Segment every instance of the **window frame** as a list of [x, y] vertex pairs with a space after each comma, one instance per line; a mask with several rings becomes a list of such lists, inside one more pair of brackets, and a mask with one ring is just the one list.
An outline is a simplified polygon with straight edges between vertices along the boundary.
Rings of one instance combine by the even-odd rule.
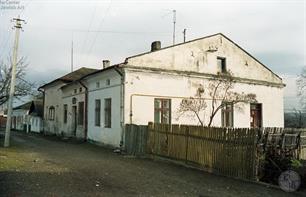
[[224, 127], [234, 127], [234, 106], [233, 102], [225, 102], [222, 104], [223, 106], [221, 110], [221, 126]]
[[95, 115], [94, 113], [95, 121], [95, 126], [100, 127], [101, 125], [101, 99], [95, 99], [95, 109], [94, 111]]
[[54, 106], [50, 106], [48, 110], [48, 118], [50, 121], [54, 121], [55, 119], [55, 107]]
[[[217, 57], [217, 63], [218, 69], [219, 69], [221, 73], [226, 73], [227, 72], [227, 68], [226, 59], [225, 57]], [[218, 61], [221, 60], [221, 67], [219, 67]]]
[[105, 98], [104, 101], [104, 127], [107, 128], [111, 128], [112, 126], [112, 119], [111, 121], [112, 117], [112, 99], [110, 98]]
[[[171, 110], [171, 99], [155, 98], [154, 101], [154, 121], [155, 123], [166, 124], [171, 124], [171, 119], [172, 115]], [[167, 113], [167, 111], [169, 115], [168, 120], [166, 123], [164, 117]], [[156, 107], [156, 102], [159, 101], [161, 102], [161, 107]], [[156, 113], [160, 113], [159, 118], [159, 120], [156, 119]], [[168, 102], [168, 107], [164, 107], [164, 103], [167, 102]]]

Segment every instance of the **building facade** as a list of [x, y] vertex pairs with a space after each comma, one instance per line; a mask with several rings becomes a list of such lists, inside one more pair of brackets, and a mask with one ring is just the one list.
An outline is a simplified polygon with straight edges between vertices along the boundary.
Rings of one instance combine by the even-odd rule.
[[[222, 74], [231, 73], [233, 81], [232, 92], [243, 95], [256, 95], [256, 102], [227, 103], [215, 114], [211, 126], [224, 127], [284, 127], [283, 94], [284, 85], [281, 78], [274, 73], [267, 67], [231, 40], [222, 34], [216, 34], [165, 48], [160, 48], [160, 43], [156, 42], [152, 44], [150, 52], [129, 57], [121, 64], [111, 66], [107, 65], [102, 69], [85, 75], [74, 82], [58, 89], [61, 93], [60, 102], [52, 105], [63, 107], [58, 111], [65, 115], [64, 104], [69, 109], [73, 109], [68, 103], [73, 101], [73, 91], [78, 89], [83, 85], [84, 93], [78, 93], [77, 101], [84, 102], [84, 104], [76, 104], [84, 107], [85, 114], [82, 127], [85, 138], [99, 143], [116, 147], [124, 146], [125, 124], [132, 124], [147, 125], [149, 121], [168, 124], [181, 124], [200, 125], [199, 118], [204, 125], [208, 125], [210, 115], [213, 110], [212, 102], [219, 103], [225, 101], [220, 99], [215, 101], [210, 100], [211, 93], [209, 89], [212, 83]], [[205, 100], [205, 108], [197, 118], [193, 112], [181, 113], [181, 104], [183, 100], [195, 96], [199, 88], [203, 89]], [[74, 129], [61, 126], [64, 133]], [[54, 99], [47, 99], [49, 92], [45, 91], [45, 101]], [[65, 118], [60, 117], [61, 122], [55, 125], [62, 125]], [[45, 109], [51, 104], [45, 104]], [[55, 92], [50, 95], [56, 96]]]

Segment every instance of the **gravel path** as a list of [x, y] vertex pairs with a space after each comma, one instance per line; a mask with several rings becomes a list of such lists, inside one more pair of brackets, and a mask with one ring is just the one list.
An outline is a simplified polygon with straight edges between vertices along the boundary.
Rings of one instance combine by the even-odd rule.
[[[47, 196], [54, 197], [71, 196], [75, 197], [80, 196], [216, 196], [220, 197], [225, 196], [266, 196], [306, 196], [304, 192], [289, 194], [277, 189], [261, 185], [218, 176], [165, 162], [134, 158], [116, 154], [107, 149], [86, 143], [60, 141], [54, 138], [13, 132], [12, 145], [9, 149], [0, 147], [0, 196]], [[1, 143], [3, 142], [3, 135], [0, 139]]]

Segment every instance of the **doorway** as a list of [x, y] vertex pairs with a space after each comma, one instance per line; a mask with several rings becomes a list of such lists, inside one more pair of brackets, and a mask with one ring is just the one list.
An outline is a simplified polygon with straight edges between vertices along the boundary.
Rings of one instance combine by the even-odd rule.
[[255, 104], [251, 104], [250, 107], [250, 121], [251, 119], [250, 124], [251, 128], [261, 128], [262, 126], [262, 104], [257, 104], [257, 103]]
[[76, 136], [77, 122], [77, 106], [72, 106], [72, 126], [71, 124], [72, 128], [72, 135], [75, 136]]

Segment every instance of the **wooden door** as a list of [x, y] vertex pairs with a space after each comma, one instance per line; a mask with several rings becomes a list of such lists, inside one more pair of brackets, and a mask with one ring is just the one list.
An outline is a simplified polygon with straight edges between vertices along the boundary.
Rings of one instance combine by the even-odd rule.
[[262, 127], [262, 105], [260, 104], [251, 104], [250, 107], [250, 124], [251, 128], [258, 128]]
[[72, 126], [71, 124], [72, 128], [72, 133], [75, 137], [76, 136], [77, 122], [77, 108], [76, 106], [72, 106]]

